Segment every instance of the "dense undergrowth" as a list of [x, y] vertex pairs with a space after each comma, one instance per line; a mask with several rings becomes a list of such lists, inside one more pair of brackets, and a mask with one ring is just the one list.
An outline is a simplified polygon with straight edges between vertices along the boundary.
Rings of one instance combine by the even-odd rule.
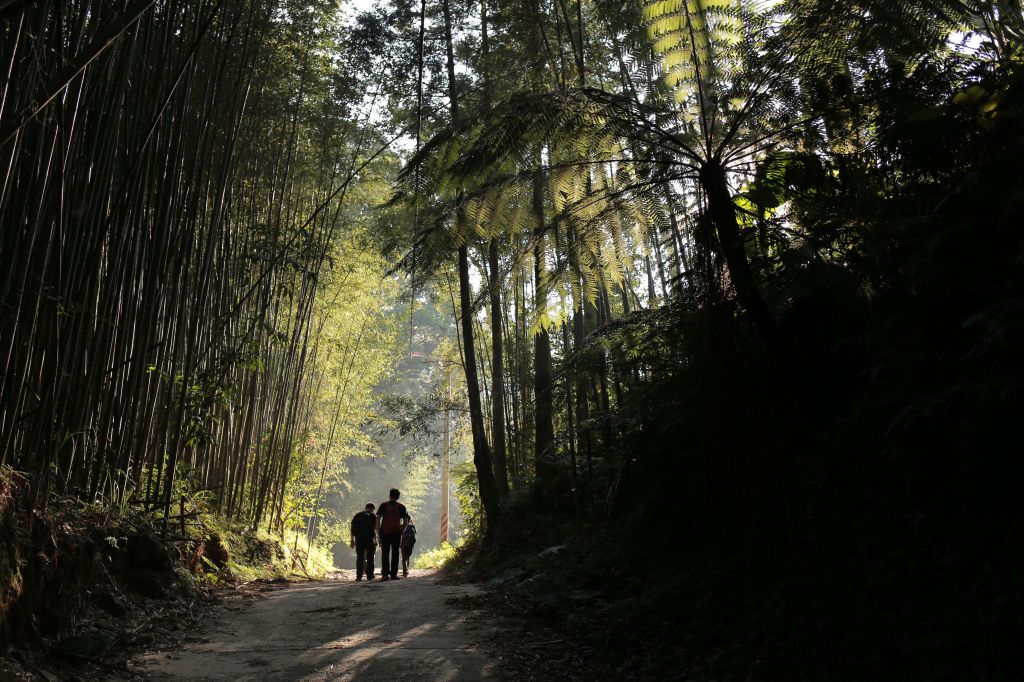
[[[730, 307], [696, 309], [682, 301], [669, 310], [642, 312], [618, 323], [632, 334], [606, 329], [600, 342], [616, 352], [618, 338], [642, 339], [676, 370], [664, 381], [634, 385], [611, 417], [616, 447], [602, 451], [590, 491], [609, 491], [607, 497], [590, 496], [584, 481], [577, 510], [570, 496], [537, 489], [532, 497], [514, 498], [489, 538], [464, 557], [466, 575], [489, 581], [498, 589], [488, 598], [499, 613], [523, 618], [522, 637], [509, 639], [508, 660], [528, 679], [841, 680], [1016, 680], [1024, 668], [1019, 642], [1024, 638], [1024, 507], [1018, 488], [1024, 472], [1017, 447], [1020, 404], [1024, 398], [1024, 243], [1018, 130], [1010, 125], [953, 143], [965, 128], [954, 110], [929, 124], [928, 139], [947, 141], [942, 169], [910, 176], [871, 205], [820, 193], [803, 201], [807, 213], [839, 210], [863, 235], [846, 254], [844, 267], [818, 260], [799, 270], [782, 270], [769, 284], [786, 297], [777, 354], [766, 350]], [[902, 164], [912, 170], [922, 149], [904, 146]]]
[[302, 537], [281, 538], [237, 524], [226, 523], [205, 507], [201, 494], [184, 498], [165, 533], [161, 523], [162, 513], [133, 506], [113, 508], [100, 504], [89, 505], [71, 498], [50, 497], [45, 504], [30, 505], [27, 479], [7, 468], [0, 478], [0, 579], [3, 585], [3, 600], [0, 604], [0, 656], [12, 655], [32, 668], [51, 662], [93, 664], [108, 669], [137, 649], [186, 630], [189, 624], [201, 621], [217, 588], [236, 588], [255, 581], [320, 578], [333, 567], [328, 553], [316, 546], [309, 548]]

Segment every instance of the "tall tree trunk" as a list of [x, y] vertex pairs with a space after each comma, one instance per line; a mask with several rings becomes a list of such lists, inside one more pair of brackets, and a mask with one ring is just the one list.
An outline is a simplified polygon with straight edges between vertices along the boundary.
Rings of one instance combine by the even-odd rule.
[[[506, 452], [506, 431], [504, 365], [501, 289], [501, 281], [499, 269], [499, 249], [497, 236], [492, 236], [489, 241], [487, 254], [488, 266], [490, 273], [490, 284], [489, 288], [492, 358], [491, 386], [492, 438], [494, 473], [498, 492], [501, 497], [507, 496], [509, 491], [508, 470]], [[485, 111], [491, 109], [491, 85], [489, 75], [489, 50], [487, 4], [486, 0], [481, 0], [480, 9], [481, 35], [481, 72], [483, 83], [483, 107]]]
[[[596, 322], [596, 306], [585, 298], [582, 271], [577, 250], [579, 246], [575, 236], [575, 232], [571, 227], [568, 231], [568, 255], [571, 273], [576, 283], [575, 290], [579, 292], [579, 300], [575, 300], [572, 319], [573, 352], [577, 354], [577, 370], [575, 374], [575, 403], [577, 452], [582, 454], [588, 472], [592, 471], [593, 439], [589, 424], [590, 418], [589, 398], [592, 392], [591, 358], [585, 358], [581, 356], [588, 330], [588, 324], [593, 327]], [[592, 494], [591, 477], [587, 475], [585, 494], [588, 505]]]
[[517, 469], [520, 476], [524, 475], [528, 467], [526, 452], [531, 445], [535, 445], [534, 431], [535, 421], [530, 410], [531, 358], [533, 353], [532, 344], [527, 332], [527, 282], [533, 269], [532, 263], [527, 267], [523, 267], [519, 273], [519, 285], [516, 291], [517, 304], [515, 324], [517, 344], [518, 376], [520, 414], [519, 418], [520, 430]]
[[[471, 286], [469, 272], [468, 246], [464, 244], [458, 247], [458, 263], [460, 290], [460, 309], [466, 381], [470, 413], [473, 445], [473, 459], [478, 479], [480, 496], [488, 521], [493, 524], [499, 513], [499, 502], [497, 486], [492, 468], [491, 452], [487, 440], [476, 362], [476, 356], [473, 338], [473, 313], [471, 301]], [[464, 228], [464, 219], [460, 210], [456, 217], [457, 229]]]
[[[493, 470], [491, 454], [487, 439], [480, 393], [474, 341], [468, 249], [464, 210], [456, 210], [455, 225], [457, 237], [464, 241], [458, 248], [458, 267], [460, 290], [460, 308], [465, 370], [473, 443], [473, 459], [478, 478], [480, 497], [489, 524], [488, 531], [492, 530], [499, 513], [499, 498]], [[448, 84], [452, 123], [457, 127], [459, 123], [459, 104], [457, 94], [450, 5], [449, 0], [444, 0], [443, 7], [446, 48]]]
[[669, 221], [669, 228], [667, 239], [672, 243], [672, 253], [674, 257], [670, 264], [671, 271], [672, 291], [679, 292], [683, 290], [684, 278], [690, 283], [690, 273], [676, 215], [674, 194], [669, 184], [665, 183], [663, 187], [666, 202]]
[[491, 237], [488, 249], [488, 260], [491, 277], [490, 288], [492, 360], [492, 375], [491, 379], [494, 471], [498, 492], [502, 497], [507, 496], [509, 489], [506, 455], [505, 410], [505, 395], [502, 314], [499, 265], [497, 238]]
[[[574, 408], [572, 382], [565, 381], [567, 436], [566, 441], [570, 457], [573, 502], [576, 513], [580, 512], [579, 497], [579, 485], [577, 459], [575, 443], [575, 424], [573, 412]], [[567, 321], [562, 321], [562, 328], [563, 346], [567, 353], [570, 346], [570, 340]]]
[[[547, 478], [549, 461], [553, 459], [555, 443], [553, 421], [553, 374], [549, 331], [539, 324], [538, 331], [534, 336], [535, 394], [535, 468], [538, 481]], [[546, 313], [546, 302], [544, 249], [545, 231], [543, 174], [539, 167], [533, 178], [533, 210], [535, 223], [534, 236], [534, 292], [536, 315], [541, 316]]]
[[776, 321], [763, 298], [757, 285], [747, 256], [726, 179], [725, 170], [717, 159], [713, 159], [700, 168], [700, 182], [706, 193], [709, 213], [715, 225], [721, 249], [728, 267], [730, 278], [740, 302], [751, 316], [762, 339], [771, 351], [776, 351], [777, 333]]

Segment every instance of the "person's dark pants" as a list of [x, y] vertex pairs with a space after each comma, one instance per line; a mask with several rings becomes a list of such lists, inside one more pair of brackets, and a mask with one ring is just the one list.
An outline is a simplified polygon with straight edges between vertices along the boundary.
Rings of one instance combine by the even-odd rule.
[[415, 540], [407, 541], [401, 544], [402, 565], [403, 575], [407, 575], [409, 562], [415, 542]]
[[361, 578], [365, 573], [369, 580], [374, 578], [374, 558], [376, 547], [373, 538], [357, 539], [356, 540], [356, 551], [357, 555], [356, 564], [356, 570], [357, 578]]
[[397, 532], [388, 534], [382, 533], [380, 535], [382, 556], [381, 563], [381, 572], [383, 576], [397, 577], [399, 565], [399, 550], [401, 539], [401, 533]]

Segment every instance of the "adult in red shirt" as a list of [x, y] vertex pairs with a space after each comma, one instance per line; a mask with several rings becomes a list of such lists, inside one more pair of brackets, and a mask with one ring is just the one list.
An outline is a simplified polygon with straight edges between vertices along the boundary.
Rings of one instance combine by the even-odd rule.
[[381, 581], [398, 579], [399, 559], [399, 550], [403, 534], [410, 518], [404, 505], [399, 503], [400, 491], [393, 487], [389, 493], [389, 500], [378, 506], [377, 513], [377, 533], [381, 543], [381, 556], [382, 570]]

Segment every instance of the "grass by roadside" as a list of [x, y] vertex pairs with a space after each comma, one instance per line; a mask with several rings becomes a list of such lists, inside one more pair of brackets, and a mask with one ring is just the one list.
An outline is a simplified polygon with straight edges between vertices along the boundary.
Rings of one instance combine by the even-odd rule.
[[50, 500], [30, 510], [24, 479], [8, 469], [0, 479], [0, 583], [4, 589], [0, 607], [0, 679], [53, 679], [55, 674], [67, 679], [126, 673], [125, 662], [133, 651], [181, 642], [205, 618], [212, 603], [225, 593], [258, 591], [260, 584], [272, 581], [322, 579], [333, 567], [329, 553], [318, 547], [308, 547], [303, 538], [291, 535], [285, 539], [218, 518], [197, 495], [177, 507], [179, 516], [164, 532], [159, 512], [132, 506], [117, 509], [67, 498]]

